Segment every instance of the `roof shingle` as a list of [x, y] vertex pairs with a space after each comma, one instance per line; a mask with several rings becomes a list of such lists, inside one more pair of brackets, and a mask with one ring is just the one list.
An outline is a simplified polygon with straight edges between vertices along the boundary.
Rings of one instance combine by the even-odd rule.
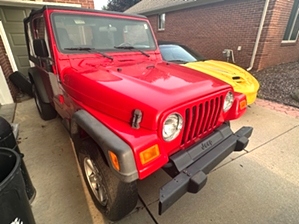
[[167, 12], [168, 11], [173, 11], [185, 8], [201, 5], [223, 1], [225, 0], [143, 0], [138, 3], [125, 11], [127, 13], [136, 13], [141, 14], [148, 15], [156, 13], [159, 13], [159, 11]]
[[144, 11], [145, 12], [151, 10], [165, 8], [165, 7], [177, 5], [184, 4], [191, 1], [197, 1], [195, 0], [143, 0], [141, 1], [127, 10], [126, 11], [126, 12], [131, 13], [140, 13]]

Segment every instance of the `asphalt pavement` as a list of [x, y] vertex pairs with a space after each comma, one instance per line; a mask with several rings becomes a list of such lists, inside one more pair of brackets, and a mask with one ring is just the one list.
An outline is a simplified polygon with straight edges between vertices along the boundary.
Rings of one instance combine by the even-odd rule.
[[[197, 194], [186, 194], [161, 216], [158, 215], [158, 206], [159, 188], [170, 179], [163, 171], [159, 171], [142, 181], [138, 181], [139, 200], [136, 209], [122, 220], [116, 223], [125, 224], [156, 223], [162, 224], [191, 223], [218, 223], [225, 224], [240, 223], [244, 224], [259, 223], [279, 224], [284, 223], [299, 223], [299, 118], [255, 104], [253, 104], [243, 117], [231, 123], [232, 129], [236, 130], [243, 126], [252, 126], [254, 130], [246, 150], [232, 153], [208, 175], [208, 181], [205, 187]], [[19, 148], [25, 156], [24, 160], [33, 183], [37, 191], [36, 197], [32, 204], [32, 210], [37, 224], [68, 223], [76, 224], [103, 223], [112, 223], [107, 220], [97, 211], [92, 202], [80, 173], [71, 142], [68, 135], [59, 118], [49, 121], [44, 121], [39, 117], [33, 99], [17, 103], [14, 123], [19, 124]]]

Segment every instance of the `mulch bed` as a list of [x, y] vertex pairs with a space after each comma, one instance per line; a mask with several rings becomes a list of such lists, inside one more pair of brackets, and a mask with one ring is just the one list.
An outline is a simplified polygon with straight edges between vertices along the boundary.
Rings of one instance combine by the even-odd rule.
[[260, 89], [258, 93], [258, 98], [268, 100], [286, 105], [295, 107], [299, 109], [299, 102], [295, 100], [291, 97], [291, 94], [299, 90], [299, 62], [293, 62], [289, 63], [282, 64], [275, 66], [256, 72], [251, 72], [257, 79], [260, 84]]

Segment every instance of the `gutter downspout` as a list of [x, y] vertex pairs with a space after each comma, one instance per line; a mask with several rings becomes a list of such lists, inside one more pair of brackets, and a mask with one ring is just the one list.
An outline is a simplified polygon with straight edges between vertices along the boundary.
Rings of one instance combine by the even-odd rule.
[[271, 0], [266, 0], [263, 11], [259, 27], [255, 43], [251, 59], [250, 66], [250, 67], [245, 70], [249, 71], [252, 70], [254, 64], [259, 43], [263, 28], [265, 21], [266, 16], [268, 9], [270, 1]]

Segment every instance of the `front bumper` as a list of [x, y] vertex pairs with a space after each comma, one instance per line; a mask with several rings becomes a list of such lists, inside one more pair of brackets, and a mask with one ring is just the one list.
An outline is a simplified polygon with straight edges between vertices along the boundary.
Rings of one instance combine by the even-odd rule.
[[255, 101], [257, 97], [257, 92], [253, 92], [251, 93], [246, 93], [245, 96], [246, 94], [247, 105], [253, 104]]
[[170, 162], [163, 169], [174, 178], [160, 189], [159, 208], [159, 212], [160, 216], [164, 212], [181, 197], [187, 192], [196, 193], [203, 188], [207, 180], [207, 174], [232, 152], [235, 151], [242, 151], [247, 145], [249, 140], [248, 139], [252, 133], [252, 127], [243, 127], [234, 133], [231, 131], [229, 124], [224, 124], [217, 129], [210, 135], [194, 146], [186, 150], [178, 152], [170, 157]]

